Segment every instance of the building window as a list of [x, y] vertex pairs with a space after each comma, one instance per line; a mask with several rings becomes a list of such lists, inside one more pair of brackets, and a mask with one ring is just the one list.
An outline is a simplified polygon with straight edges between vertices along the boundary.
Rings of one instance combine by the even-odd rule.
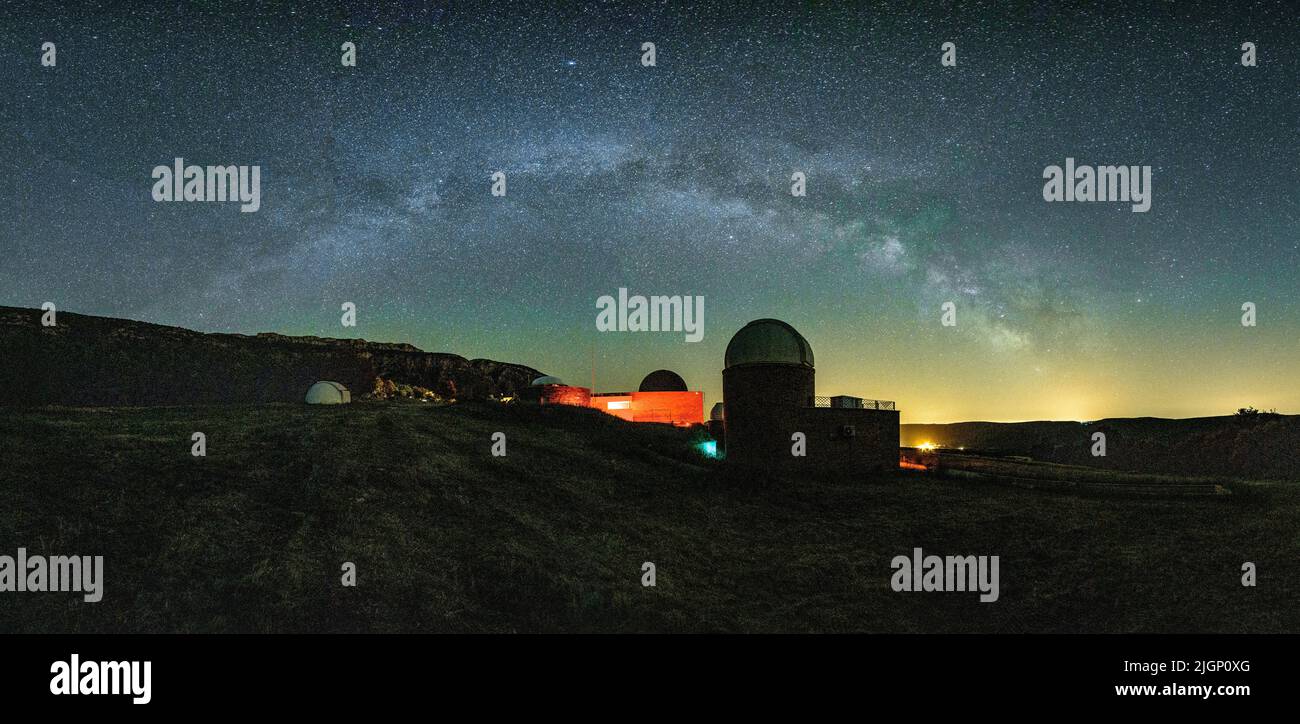
[[621, 401], [611, 401], [607, 403], [607, 409], [614, 409], [623, 410], [630, 409], [631, 401], [627, 400]]

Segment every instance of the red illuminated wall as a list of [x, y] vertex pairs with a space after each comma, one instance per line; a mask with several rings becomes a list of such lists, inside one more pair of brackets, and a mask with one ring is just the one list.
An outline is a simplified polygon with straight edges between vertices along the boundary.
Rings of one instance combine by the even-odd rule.
[[620, 395], [596, 395], [590, 397], [590, 406], [629, 421], [666, 423], [684, 426], [703, 422], [703, 393], [698, 391], [672, 391], [668, 392], [636, 392]]
[[540, 385], [539, 402], [543, 404], [561, 404], [588, 407], [592, 392], [587, 388], [564, 385]]
[[594, 408], [628, 421], [635, 421], [631, 394], [625, 395], [595, 395], [590, 398], [590, 406]]

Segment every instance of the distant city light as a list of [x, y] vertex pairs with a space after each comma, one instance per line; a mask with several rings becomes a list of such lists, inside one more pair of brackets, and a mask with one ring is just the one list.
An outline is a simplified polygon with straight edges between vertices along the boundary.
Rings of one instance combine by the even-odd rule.
[[936, 444], [928, 441], [922, 443], [918, 446], [920, 450], [925, 451], [932, 451], [937, 447]]

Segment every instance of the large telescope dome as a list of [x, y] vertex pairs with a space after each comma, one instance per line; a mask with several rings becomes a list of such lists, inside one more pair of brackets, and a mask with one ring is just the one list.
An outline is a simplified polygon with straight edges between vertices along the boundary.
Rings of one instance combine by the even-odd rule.
[[650, 373], [644, 378], [639, 387], [639, 392], [689, 391], [685, 381], [676, 373], [665, 369], [661, 369]]
[[725, 368], [754, 364], [787, 364], [814, 367], [813, 354], [808, 341], [790, 325], [782, 321], [774, 319], [759, 319], [749, 323], [734, 335], [725, 350]]

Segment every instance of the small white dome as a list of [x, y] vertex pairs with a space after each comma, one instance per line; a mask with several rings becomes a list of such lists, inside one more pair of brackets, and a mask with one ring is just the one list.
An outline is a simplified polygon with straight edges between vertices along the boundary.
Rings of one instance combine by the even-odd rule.
[[350, 403], [350, 392], [345, 386], [337, 382], [329, 381], [321, 381], [312, 385], [309, 389], [306, 396], [306, 404], [339, 404]]
[[531, 386], [554, 385], [563, 385], [565, 384], [560, 378], [548, 375], [540, 377], [532, 381]]

